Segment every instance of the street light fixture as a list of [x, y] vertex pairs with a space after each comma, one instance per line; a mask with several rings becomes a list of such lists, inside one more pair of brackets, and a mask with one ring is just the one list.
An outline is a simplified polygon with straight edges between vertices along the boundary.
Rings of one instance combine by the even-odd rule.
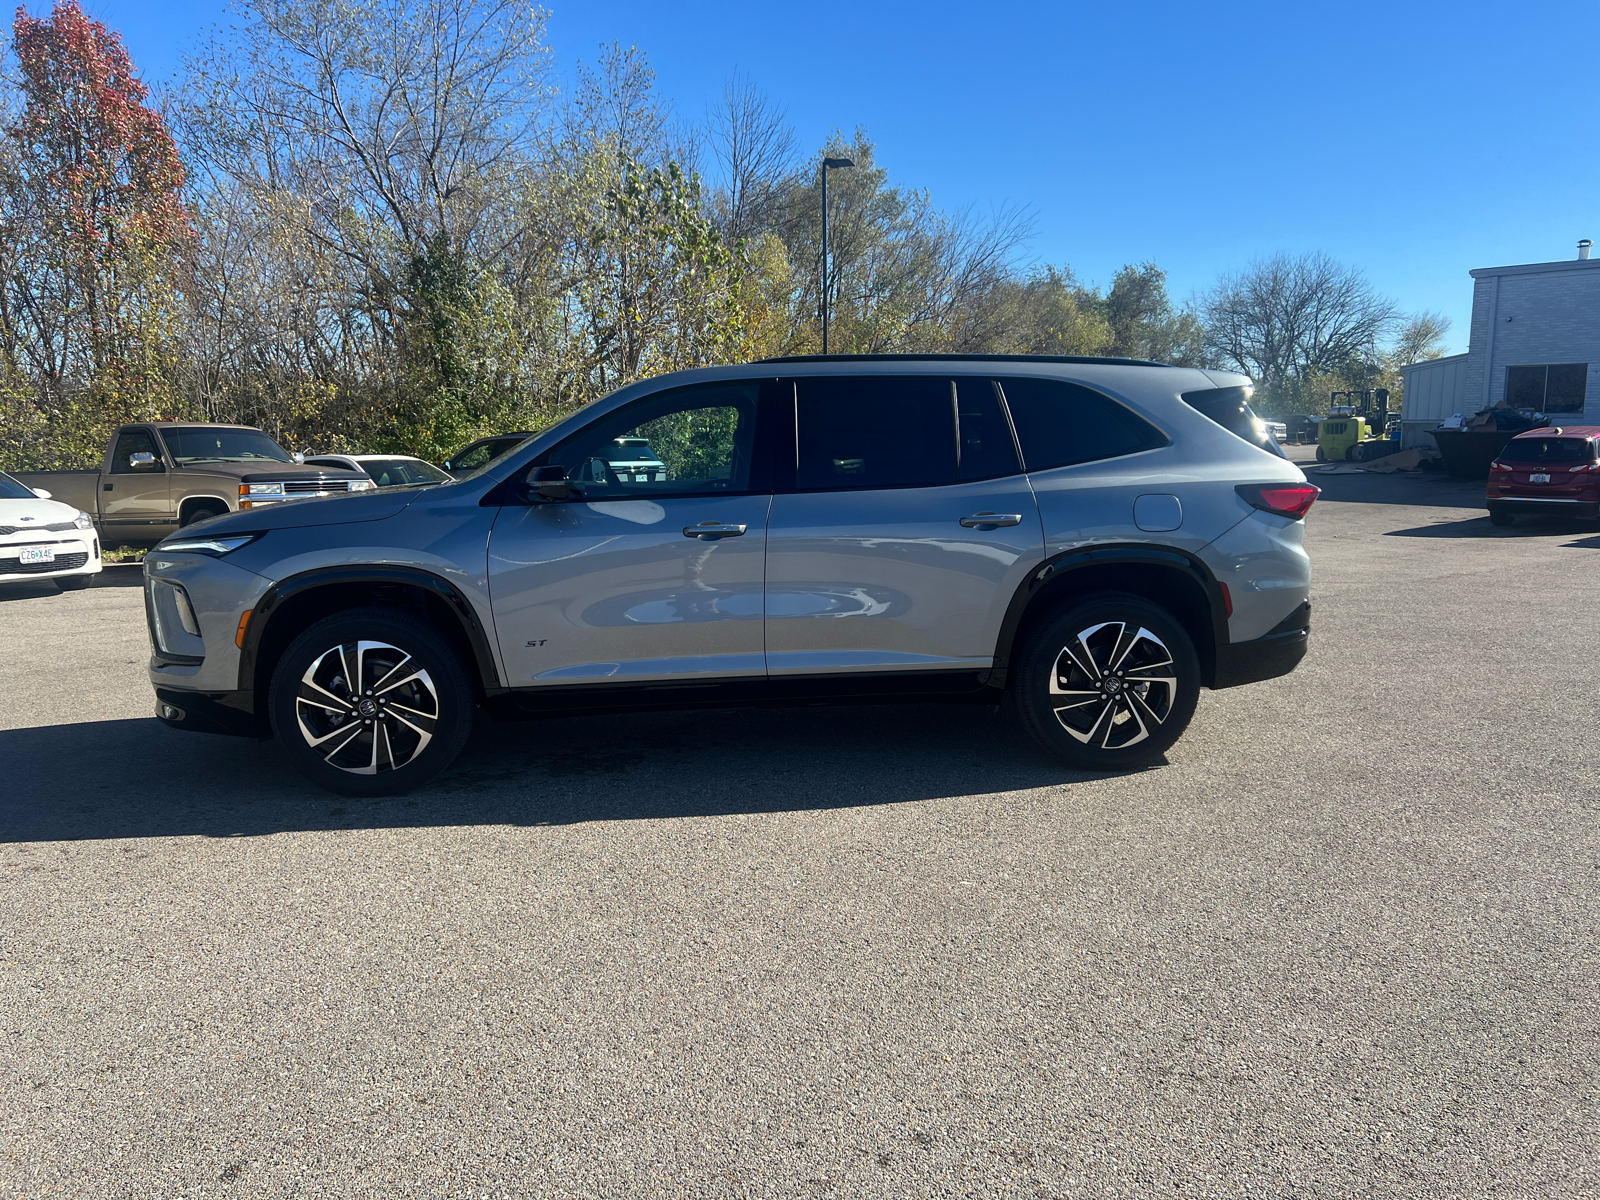
[[840, 157], [824, 157], [822, 164], [822, 316], [822, 351], [825, 356], [829, 353], [830, 278], [828, 240], [828, 171], [832, 169], [849, 168], [855, 165], [852, 159]]

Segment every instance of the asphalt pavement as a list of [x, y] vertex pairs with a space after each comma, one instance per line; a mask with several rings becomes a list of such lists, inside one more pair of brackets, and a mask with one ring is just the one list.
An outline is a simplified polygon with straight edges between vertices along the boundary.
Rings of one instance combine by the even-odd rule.
[[1091, 778], [1063, 768], [989, 710], [929, 707], [757, 710], [579, 719], [480, 729], [451, 775], [419, 795], [376, 801], [338, 799], [301, 783], [268, 744], [173, 732], [153, 720], [138, 570], [109, 569], [98, 588], [60, 596], [47, 584], [0, 588], [0, 1197], [633, 1197], [1583, 1196], [1596, 1194], [1600, 838], [1595, 714], [1600, 528], [1555, 522], [1491, 528], [1477, 486], [1427, 476], [1333, 475], [1307, 525], [1316, 570], [1312, 654], [1291, 677], [1203, 697], [1193, 726], [1160, 767]]

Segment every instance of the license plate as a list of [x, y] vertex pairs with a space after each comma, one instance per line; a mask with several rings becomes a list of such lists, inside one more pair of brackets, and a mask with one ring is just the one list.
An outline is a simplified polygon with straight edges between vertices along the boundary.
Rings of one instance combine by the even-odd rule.
[[50, 547], [29, 547], [20, 549], [19, 558], [20, 565], [24, 565], [44, 563], [50, 563], [55, 561], [55, 550]]
[[1529, 475], [1530, 483], [1549, 483], [1552, 477], [1546, 473], [1537, 473]]

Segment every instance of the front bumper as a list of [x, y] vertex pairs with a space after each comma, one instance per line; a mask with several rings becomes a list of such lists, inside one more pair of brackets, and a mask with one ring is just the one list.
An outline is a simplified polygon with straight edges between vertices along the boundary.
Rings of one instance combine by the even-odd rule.
[[[0, 582], [20, 582], [53, 579], [65, 576], [97, 574], [102, 570], [98, 541], [94, 534], [86, 533], [82, 536], [24, 540], [0, 545]], [[23, 568], [19, 561], [19, 552], [23, 547], [47, 546], [55, 552], [55, 562], [30, 564]]]
[[1243, 685], [1285, 675], [1294, 670], [1308, 651], [1311, 605], [1308, 599], [1264, 636], [1250, 641], [1217, 646], [1212, 689], [1220, 689]]
[[1583, 519], [1600, 519], [1600, 502], [1565, 498], [1543, 497], [1492, 497], [1485, 502], [1489, 510], [1510, 515], [1537, 515], [1575, 517]]
[[210, 693], [156, 686], [155, 714], [161, 722], [171, 728], [196, 732], [265, 738], [261, 724], [253, 712], [253, 697], [251, 693], [239, 691]]

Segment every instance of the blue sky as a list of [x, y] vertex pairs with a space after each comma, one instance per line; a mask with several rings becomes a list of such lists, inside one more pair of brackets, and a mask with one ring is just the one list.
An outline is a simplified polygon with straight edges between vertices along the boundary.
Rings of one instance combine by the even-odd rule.
[[[928, 188], [941, 207], [1022, 205], [1034, 213], [1038, 231], [1028, 253], [1104, 284], [1124, 262], [1152, 259], [1167, 270], [1174, 298], [1182, 299], [1260, 254], [1321, 250], [1362, 268], [1378, 287], [1408, 309], [1436, 308], [1452, 319], [1451, 349], [1465, 349], [1471, 267], [1572, 257], [1578, 237], [1600, 238], [1600, 155], [1596, 155], [1595, 9], [1575, 3], [1107, 4], [966, 3], [577, 3], [549, 0], [551, 49], [564, 73], [612, 39], [643, 48], [682, 116], [699, 118], [736, 69], [786, 107], [803, 146], [819, 146], [831, 128], [865, 127], [895, 183]], [[170, 76], [204, 30], [229, 21], [227, 5], [210, 0], [86, 0], [85, 10], [121, 31], [138, 68], [151, 83]]]

